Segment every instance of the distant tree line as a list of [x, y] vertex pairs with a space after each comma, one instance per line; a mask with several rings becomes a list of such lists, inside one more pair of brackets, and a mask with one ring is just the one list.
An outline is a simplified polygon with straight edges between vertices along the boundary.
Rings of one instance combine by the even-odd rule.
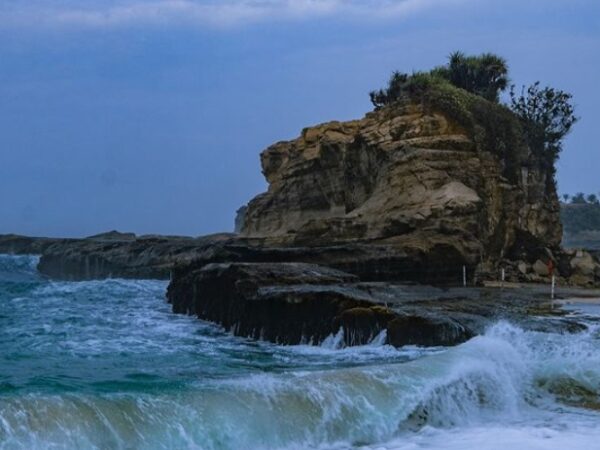
[[600, 195], [592, 194], [586, 194], [579, 192], [573, 195], [567, 194], [563, 194], [562, 197], [563, 203], [568, 204], [575, 204], [575, 205], [579, 204], [600, 205]]
[[573, 195], [565, 194], [562, 195], [561, 219], [566, 233], [575, 234], [588, 231], [600, 231], [600, 194], [585, 194], [580, 192]]
[[523, 86], [518, 91], [515, 86], [509, 84], [508, 67], [506, 60], [494, 54], [486, 53], [476, 56], [468, 56], [461, 52], [455, 52], [450, 55], [447, 64], [435, 68], [428, 72], [414, 72], [410, 74], [394, 71], [385, 88], [370, 92], [370, 98], [376, 110], [402, 99], [413, 96], [433, 83], [446, 83], [494, 103], [500, 103], [500, 94], [509, 89], [509, 102], [505, 105], [520, 119], [529, 148], [545, 162], [549, 173], [554, 179], [555, 165], [563, 148], [563, 141], [579, 118], [575, 114], [571, 94], [551, 87], [541, 87], [539, 81], [528, 87]]

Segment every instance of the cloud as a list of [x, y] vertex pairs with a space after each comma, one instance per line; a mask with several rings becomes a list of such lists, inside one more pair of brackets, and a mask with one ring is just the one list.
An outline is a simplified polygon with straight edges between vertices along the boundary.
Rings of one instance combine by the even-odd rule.
[[289, 20], [304, 20], [314, 18], [351, 18], [363, 20], [373, 20], [404, 17], [427, 9], [455, 4], [463, 3], [467, 0], [220, 0], [110, 0], [81, 2], [73, 0], [17, 0], [0, 7], [0, 26], [65, 26], [93, 28], [120, 27], [134, 25], [157, 25], [184, 24], [217, 27], [224, 27], [266, 21]]

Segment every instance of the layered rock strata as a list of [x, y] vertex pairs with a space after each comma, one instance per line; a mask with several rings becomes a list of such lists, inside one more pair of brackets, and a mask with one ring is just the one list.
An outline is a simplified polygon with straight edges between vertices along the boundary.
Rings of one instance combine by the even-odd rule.
[[[263, 172], [269, 184], [269, 191], [251, 200], [245, 212], [242, 236], [263, 239], [266, 245], [283, 246], [329, 246], [360, 242], [387, 247], [392, 252], [419, 256], [412, 260], [432, 265], [438, 259], [452, 274], [463, 265], [485, 271], [505, 258], [522, 258], [531, 247], [558, 249], [561, 238], [559, 207], [555, 190], [546, 168], [524, 144], [519, 121], [500, 106], [478, 99], [470, 112], [469, 126], [430, 104], [404, 102], [368, 114], [364, 119], [347, 122], [331, 122], [305, 129], [299, 138], [271, 146], [261, 154]], [[396, 272], [396, 279], [414, 279], [413, 270], [403, 274], [401, 269]], [[497, 123], [490, 124], [481, 118], [491, 115]]]

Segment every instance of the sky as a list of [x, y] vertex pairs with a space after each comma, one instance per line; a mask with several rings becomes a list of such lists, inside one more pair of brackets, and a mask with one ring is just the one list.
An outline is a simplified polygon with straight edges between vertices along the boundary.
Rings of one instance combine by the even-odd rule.
[[85, 0], [0, 0], [0, 233], [80, 237], [110, 230], [197, 236], [232, 229], [236, 209], [267, 188], [260, 170], [259, 153], [273, 142], [296, 137], [304, 127], [327, 121], [359, 118], [371, 109], [367, 92], [383, 86], [393, 70], [412, 71], [440, 65], [455, 49], [470, 53], [495, 52], [509, 60], [511, 81], [519, 86], [537, 81], [573, 93], [579, 120], [567, 141], [557, 169], [560, 193], [599, 192], [600, 144], [597, 129], [600, 124], [600, 4], [599, 0]]

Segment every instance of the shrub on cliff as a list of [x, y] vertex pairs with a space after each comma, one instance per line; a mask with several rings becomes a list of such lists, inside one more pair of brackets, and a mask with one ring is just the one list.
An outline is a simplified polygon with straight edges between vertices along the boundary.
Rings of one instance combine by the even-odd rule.
[[482, 97], [493, 102], [498, 102], [500, 92], [504, 91], [508, 86], [508, 67], [506, 61], [502, 58], [489, 52], [478, 56], [468, 56], [461, 52], [455, 52], [450, 55], [448, 65], [434, 69], [431, 73], [446, 79], [455, 86]]
[[489, 101], [484, 98], [457, 87], [445, 78], [439, 76], [437, 69], [431, 72], [417, 72], [409, 76], [398, 72], [393, 74], [388, 89], [372, 92], [371, 96], [374, 102], [381, 102], [382, 106], [392, 102], [393, 97], [398, 101], [406, 100], [424, 105], [432, 110], [436, 110], [445, 114], [466, 130], [483, 149], [499, 156], [504, 162], [504, 176], [515, 183], [520, 174], [520, 168], [527, 157], [527, 148], [522, 127], [518, 117], [506, 106], [498, 103]]
[[508, 67], [505, 60], [499, 56], [488, 53], [477, 56], [467, 56], [461, 52], [451, 54], [447, 65], [438, 67], [427, 73], [419, 72], [409, 75], [405, 73], [397, 72], [393, 73], [386, 88], [370, 92], [370, 97], [373, 104], [376, 108], [384, 106], [398, 100], [407, 95], [412, 95], [422, 87], [422, 82], [435, 80], [448, 82], [454, 86], [493, 102], [498, 102], [500, 93], [508, 87]]
[[563, 91], [548, 87], [540, 88], [541, 83], [537, 82], [527, 88], [523, 87], [518, 95], [513, 85], [510, 90], [511, 108], [521, 120], [530, 148], [539, 154], [547, 164], [549, 169], [554, 173], [554, 166], [563, 147], [563, 139], [571, 130], [578, 119], [575, 115], [572, 100], [572, 95]]
[[564, 139], [578, 119], [574, 114], [571, 94], [552, 88], [540, 88], [539, 81], [517, 95], [513, 86], [510, 91], [510, 104], [506, 106], [499, 103], [499, 96], [508, 86], [508, 67], [506, 61], [501, 57], [488, 53], [477, 56], [467, 56], [459, 51], [449, 56], [449, 63], [427, 72], [416, 72], [411, 75], [399, 72], [393, 72], [386, 88], [370, 92], [370, 98], [376, 109], [404, 100], [422, 103], [447, 114], [466, 129], [483, 148], [500, 156], [505, 162], [505, 176], [513, 180], [519, 176], [520, 167], [525, 164], [538, 166], [544, 169], [547, 175], [547, 184], [549, 191], [555, 190], [555, 163], [562, 149]]

